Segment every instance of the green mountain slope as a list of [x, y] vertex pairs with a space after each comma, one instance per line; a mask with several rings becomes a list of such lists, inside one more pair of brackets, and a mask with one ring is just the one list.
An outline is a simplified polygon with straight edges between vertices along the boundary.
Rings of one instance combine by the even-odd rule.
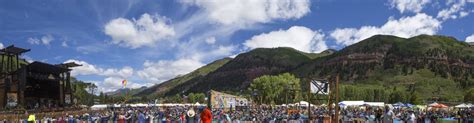
[[149, 96], [151, 97], [162, 96], [166, 93], [171, 89], [183, 83], [192, 79], [199, 78], [208, 74], [208, 73], [213, 71], [217, 69], [231, 60], [231, 58], [226, 58], [218, 60], [217, 60], [194, 71], [185, 75], [177, 77], [173, 79], [164, 82], [153, 86], [136, 93], [135, 96]]
[[[345, 48], [332, 55], [313, 60], [313, 62], [303, 65], [292, 72], [296, 74], [300, 77], [326, 78], [331, 77], [339, 73], [342, 81], [346, 88], [341, 90], [351, 90], [343, 93], [343, 99], [347, 99], [352, 100], [356, 99], [361, 100], [390, 102], [395, 100], [408, 102], [410, 95], [416, 94], [423, 100], [430, 100], [434, 97], [436, 100], [451, 101], [461, 101], [465, 90], [473, 87], [474, 83], [474, 48], [465, 42], [461, 42], [453, 38], [444, 36], [434, 36], [422, 35], [406, 39], [392, 36], [377, 35]], [[396, 95], [405, 95], [403, 99], [396, 99], [393, 93], [401, 93]], [[376, 97], [373, 90], [380, 91], [381, 94]], [[358, 95], [352, 93], [363, 93]], [[361, 95], [371, 95], [372, 97]]]
[[[165, 95], [173, 95], [177, 93], [186, 92], [205, 92], [210, 89], [221, 91], [236, 92], [241, 92], [242, 90], [246, 90], [252, 80], [263, 75], [272, 75], [279, 74], [285, 72], [290, 71], [296, 68], [300, 65], [311, 61], [311, 57], [314, 58], [320, 57], [325, 55], [311, 54], [302, 52], [291, 48], [282, 47], [280, 48], [261, 48], [255, 49], [246, 53], [242, 53], [235, 58], [224, 65], [220, 68], [199, 79], [194, 79], [180, 85], [173, 89]], [[329, 52], [324, 54], [330, 54]]]

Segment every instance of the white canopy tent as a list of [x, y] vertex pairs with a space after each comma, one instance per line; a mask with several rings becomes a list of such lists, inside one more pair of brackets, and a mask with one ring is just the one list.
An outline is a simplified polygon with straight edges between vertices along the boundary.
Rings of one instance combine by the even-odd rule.
[[376, 106], [381, 107], [385, 106], [385, 103], [383, 102], [364, 102], [364, 105], [372, 106]]
[[90, 107], [92, 111], [93, 110], [100, 110], [108, 108], [107, 107], [107, 105], [103, 104], [96, 104], [98, 105], [94, 105]]
[[[294, 103], [294, 105], [299, 106], [309, 106], [309, 102], [303, 101], [299, 101], [301, 102]], [[316, 106], [313, 104], [311, 104], [311, 106]], [[291, 106], [291, 104], [288, 105]]]
[[462, 103], [463, 104], [456, 105], [455, 108], [469, 108], [474, 106], [472, 104], [468, 104]]
[[340, 102], [337, 104], [343, 107], [352, 106], [360, 106], [365, 104], [365, 102], [363, 101], [343, 101], [341, 102]]

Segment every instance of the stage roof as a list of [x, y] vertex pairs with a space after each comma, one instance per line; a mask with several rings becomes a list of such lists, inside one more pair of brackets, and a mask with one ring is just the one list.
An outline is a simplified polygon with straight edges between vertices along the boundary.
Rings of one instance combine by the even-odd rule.
[[28, 66], [29, 70], [33, 72], [44, 73], [50, 73], [57, 74], [70, 71], [70, 69], [68, 69], [61, 67], [49, 64], [36, 61], [34, 62], [29, 64]]
[[5, 48], [1, 49], [1, 52], [5, 53], [14, 54], [20, 54], [30, 51], [30, 49], [25, 49], [17, 47], [13, 46], [15, 45], [11, 45]]

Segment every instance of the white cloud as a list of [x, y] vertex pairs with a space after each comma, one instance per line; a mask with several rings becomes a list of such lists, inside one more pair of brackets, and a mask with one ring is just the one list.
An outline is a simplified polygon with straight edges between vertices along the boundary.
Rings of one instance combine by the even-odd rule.
[[254, 49], [255, 48], [264, 48], [285, 47], [291, 47], [301, 51], [308, 52], [320, 52], [327, 49], [327, 46], [324, 41], [324, 37], [325, 37], [323, 33], [319, 31], [314, 31], [308, 28], [300, 26], [294, 26], [286, 30], [281, 30], [274, 31], [267, 33], [263, 33], [259, 35], [254, 36], [250, 39], [245, 41], [244, 45], [248, 48]]
[[[125, 79], [114, 77], [108, 77], [103, 80], [103, 83], [97, 83], [100, 88], [101, 86], [101, 89], [99, 90], [106, 92], [116, 91], [118, 89], [123, 88], [122, 81]], [[146, 85], [142, 84], [129, 80], [127, 80], [127, 85], [124, 87], [129, 88], [139, 88], [143, 86], [145, 86]]]
[[71, 73], [73, 76], [80, 75], [91, 75], [100, 73], [101, 70], [94, 65], [88, 63], [84, 61], [77, 60], [71, 59], [67, 60], [63, 63], [74, 62], [81, 65], [83, 66], [73, 67]]
[[0, 45], [0, 49], [4, 48], [4, 46], [1, 42]]
[[129, 20], [124, 18], [120, 18], [114, 19], [108, 22], [105, 26], [104, 33], [113, 38], [113, 43], [132, 48], [136, 48], [144, 46], [153, 46], [158, 42], [166, 39], [175, 35], [175, 32], [172, 26], [165, 21], [168, 20], [164, 17], [154, 16], [148, 15], [150, 14], [145, 13], [138, 20], [132, 19], [134, 20]]
[[390, 0], [390, 5], [391, 3], [392, 8], [396, 8], [401, 12], [399, 13], [410, 12], [417, 13], [421, 12], [421, 11], [425, 5], [431, 2], [430, 0]]
[[103, 73], [102, 71], [101, 75], [106, 76], [111, 76], [116, 77], [127, 78], [132, 76], [134, 71], [133, 68], [129, 67], [130, 66], [126, 66], [121, 69], [113, 69], [111, 68], [103, 70]]
[[213, 43], [214, 45], [216, 41], [215, 37], [210, 37], [205, 40], [206, 43], [212, 45]]
[[161, 60], [157, 62], [145, 61], [144, 65], [144, 69], [137, 72], [138, 76], [151, 82], [156, 83], [162, 82], [173, 78], [179, 75], [183, 75], [188, 73], [204, 65], [204, 64], [199, 61], [200, 60], [183, 58], [182, 59], [172, 60]]
[[468, 42], [474, 42], [474, 34], [471, 35], [467, 37], [466, 37], [465, 41]]
[[66, 41], [63, 41], [61, 45], [61, 46], [66, 47], [68, 47], [68, 45]]
[[54, 38], [50, 35], [45, 35], [47, 36], [43, 36], [41, 39], [42, 43], [45, 45], [49, 45], [52, 40], [54, 40]]
[[71, 73], [73, 76], [80, 75], [96, 75], [108, 77], [116, 77], [124, 79], [128, 78], [132, 76], [134, 72], [133, 68], [126, 66], [120, 69], [110, 68], [105, 69], [103, 68], [98, 67], [95, 65], [87, 63], [89, 62], [78, 60], [71, 59], [67, 60], [63, 63], [74, 62], [83, 66], [73, 67]]
[[40, 44], [40, 39], [34, 38], [28, 38], [27, 41], [28, 43], [36, 45]]
[[54, 39], [54, 37], [50, 35], [46, 35], [44, 36], [40, 37], [42, 38], [33, 38], [31, 37], [27, 39], [27, 42], [34, 45], [38, 45], [41, 44], [46, 45], [50, 45], [50, 44]]
[[[441, 20], [454, 19], [461, 18], [467, 16], [468, 13], [461, 11], [464, 10], [464, 6], [466, 5], [466, 0], [458, 0], [454, 2], [452, 1], [447, 3], [450, 8], [447, 8], [442, 10], [438, 12], [437, 17], [438, 18], [443, 19]], [[460, 13], [459, 14], [459, 15], [456, 14]]]
[[228, 25], [232, 24], [244, 25], [258, 23], [265, 23], [270, 22], [274, 20], [298, 19], [310, 12], [310, 0], [245, 0], [182, 0], [180, 1], [186, 5], [190, 5], [197, 6], [203, 9], [206, 14], [208, 18], [215, 22], [222, 24]]
[[407, 17], [403, 17], [397, 20], [391, 18], [383, 25], [379, 27], [373, 26], [364, 26], [358, 29], [356, 28], [338, 28], [333, 31], [330, 35], [333, 39], [335, 39], [337, 44], [350, 45], [358, 42], [362, 40], [370, 37], [374, 35], [380, 34], [393, 35], [406, 38], [422, 34], [427, 34], [431, 35], [436, 33], [441, 27], [442, 22], [430, 16], [423, 13], [419, 13], [414, 16]]
[[461, 18], [465, 17], [470, 14], [468, 11], [461, 11], [459, 15], [460, 19]]

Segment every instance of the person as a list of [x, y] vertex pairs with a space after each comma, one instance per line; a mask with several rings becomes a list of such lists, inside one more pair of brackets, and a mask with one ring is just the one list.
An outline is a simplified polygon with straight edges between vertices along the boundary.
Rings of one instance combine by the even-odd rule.
[[383, 117], [384, 121], [384, 123], [392, 123], [393, 121], [393, 117], [394, 113], [390, 107], [386, 106], [385, 109], [385, 113]]
[[30, 123], [36, 123], [35, 115], [34, 114], [30, 114], [28, 117], [28, 118], [27, 122]]
[[194, 119], [195, 113], [193, 109], [192, 108], [188, 110], [187, 113], [187, 120], [188, 122], [186, 123], [194, 123]]
[[410, 111], [410, 115], [409, 122], [407, 123], [416, 123], [416, 117], [413, 111]]
[[138, 123], [145, 123], [146, 122], [144, 113], [140, 110], [138, 116]]
[[375, 122], [378, 123], [382, 123], [382, 120], [381, 120], [383, 113], [382, 109], [378, 108], [376, 109], [376, 113]]
[[212, 119], [212, 114], [209, 108], [210, 107], [206, 107], [206, 109], [205, 107], [200, 115], [201, 119], [201, 122], [203, 123], [211, 123]]

